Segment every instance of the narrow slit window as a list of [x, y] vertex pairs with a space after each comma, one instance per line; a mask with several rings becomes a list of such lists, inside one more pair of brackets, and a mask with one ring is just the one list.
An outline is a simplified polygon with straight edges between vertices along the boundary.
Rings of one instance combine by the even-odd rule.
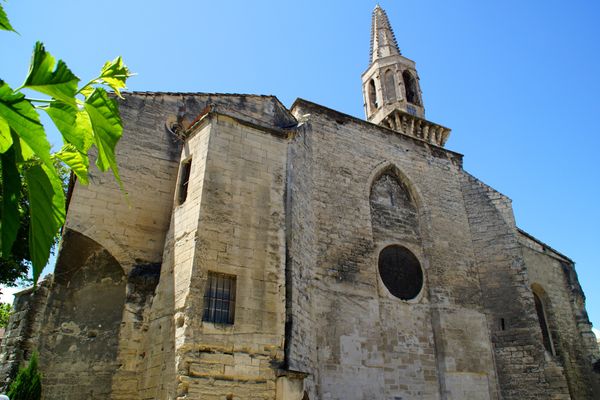
[[236, 277], [234, 276], [211, 272], [209, 272], [207, 284], [204, 297], [204, 304], [203, 321], [221, 324], [233, 324], [235, 311]]
[[544, 347], [549, 353], [554, 354], [550, 332], [548, 327], [544, 305], [540, 297], [534, 292], [533, 294], [534, 298], [535, 307], [539, 322], [542, 333]]
[[371, 110], [377, 109], [378, 107], [376, 90], [375, 83], [373, 79], [371, 79], [368, 86], [368, 96]]
[[191, 171], [191, 164], [192, 160], [190, 157], [188, 160], [184, 161], [181, 165], [180, 179], [178, 199], [178, 204], [181, 205], [186, 201], [187, 197], [190, 177]]

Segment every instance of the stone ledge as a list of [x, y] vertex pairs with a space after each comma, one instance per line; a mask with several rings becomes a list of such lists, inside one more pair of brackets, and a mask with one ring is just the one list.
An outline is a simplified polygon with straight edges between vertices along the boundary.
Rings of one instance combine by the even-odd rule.
[[438, 146], [443, 147], [450, 135], [451, 129], [445, 127], [431, 122], [400, 110], [394, 110], [380, 122], [380, 125], [393, 130], [416, 138], [421, 139]]

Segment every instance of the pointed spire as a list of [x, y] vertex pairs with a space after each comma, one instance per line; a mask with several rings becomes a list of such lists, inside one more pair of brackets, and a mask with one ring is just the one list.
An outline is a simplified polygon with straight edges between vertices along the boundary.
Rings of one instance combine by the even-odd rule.
[[370, 57], [372, 63], [378, 59], [392, 55], [401, 55], [396, 39], [385, 11], [377, 4], [373, 12], [372, 20], [371, 47]]

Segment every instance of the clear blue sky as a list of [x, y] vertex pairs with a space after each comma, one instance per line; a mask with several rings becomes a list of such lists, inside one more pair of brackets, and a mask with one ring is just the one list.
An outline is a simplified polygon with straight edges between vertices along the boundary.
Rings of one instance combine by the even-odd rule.
[[[380, 1], [388, 13], [403, 54], [417, 62], [427, 118], [454, 129], [446, 148], [465, 154], [465, 169], [512, 199], [518, 225], [576, 261], [579, 278], [586, 292], [589, 315], [596, 326], [600, 326], [600, 273], [598, 269], [600, 174], [598, 163], [600, 148], [600, 3], [596, 1], [519, 0], [491, 1], [440, 0], [390, 1]], [[110, 1], [96, 2], [11, 0], [4, 6], [20, 36], [0, 33], [0, 77], [17, 87], [24, 79], [34, 42], [40, 38], [57, 58], [62, 58], [83, 79], [92, 78], [103, 62], [120, 54], [137, 76], [131, 79], [129, 89], [144, 91], [190, 91], [274, 94], [288, 107], [297, 96], [363, 118], [360, 76], [368, 64], [371, 12], [376, 2], [327, 0], [281, 1]]]

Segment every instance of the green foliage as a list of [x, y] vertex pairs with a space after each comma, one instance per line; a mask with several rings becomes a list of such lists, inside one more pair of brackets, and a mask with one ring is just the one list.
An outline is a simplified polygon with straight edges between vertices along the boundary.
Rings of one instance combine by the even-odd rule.
[[2, 5], [0, 3], [0, 30], [4, 30], [16, 32], [12, 27], [4, 10], [3, 9]]
[[[51, 147], [48, 141], [43, 127], [40, 121], [39, 116], [32, 102], [26, 99], [24, 93], [13, 91], [4, 81], [0, 80], [0, 117], [9, 127], [11, 131], [17, 135], [17, 139], [21, 142], [20, 146], [23, 151], [20, 158], [27, 161], [34, 156], [48, 166], [52, 166], [50, 151]], [[14, 137], [12, 141], [14, 145]]]
[[5, 328], [7, 327], [11, 311], [11, 305], [7, 303], [0, 303], [0, 328]]
[[120, 89], [125, 89], [125, 81], [130, 74], [130, 73], [126, 65], [122, 61], [121, 57], [117, 57], [116, 59], [111, 62], [106, 62], [103, 67], [101, 71], [100, 77], [96, 83], [100, 83], [104, 84], [108, 86], [121, 98]]
[[33, 353], [27, 367], [20, 369], [17, 375], [10, 385], [7, 395], [11, 400], [37, 400], [41, 399], [42, 388], [41, 383], [41, 374], [38, 370], [38, 358], [37, 353]]
[[19, 200], [21, 189], [21, 183], [18, 169], [16, 163], [15, 151], [13, 145], [6, 151], [0, 155], [1, 160], [2, 178], [2, 208], [0, 216], [2, 217], [0, 224], [1, 234], [0, 238], [2, 246], [2, 255], [6, 254], [10, 252], [17, 234], [19, 223]]
[[65, 200], [60, 179], [53, 179], [52, 176], [56, 171], [51, 171], [44, 165], [34, 165], [25, 170], [25, 179], [29, 188], [30, 224], [30, 234], [29, 239], [31, 260], [33, 265], [45, 266], [49, 256], [50, 250], [54, 241], [54, 237], [64, 222], [65, 216]]
[[[11, 286], [15, 286], [19, 284], [31, 284], [31, 280], [28, 277], [28, 271], [31, 266], [31, 259], [29, 249], [30, 213], [30, 206], [28, 198], [28, 188], [25, 181], [17, 181], [15, 185], [21, 185], [19, 196], [18, 209], [17, 214], [9, 214], [18, 216], [18, 228], [16, 238], [12, 246], [11, 252], [7, 253], [6, 257], [0, 257], [0, 285]], [[55, 166], [60, 176], [63, 186], [63, 192], [67, 192], [69, 172], [67, 168], [61, 163], [55, 161]], [[0, 193], [3, 193], [3, 184], [7, 180], [3, 177], [0, 181]], [[58, 234], [53, 237], [53, 249], [55, 249], [59, 236]], [[5, 155], [0, 154], [0, 159]]]
[[23, 86], [48, 95], [56, 99], [72, 106], [76, 106], [75, 96], [78, 88], [79, 78], [73, 74], [62, 60], [59, 60], [55, 70], [55, 59], [45, 49], [41, 42], [36, 42], [30, 68], [28, 75]]
[[[98, 149], [96, 164], [101, 171], [111, 170], [122, 190], [115, 154], [115, 147], [122, 134], [122, 123], [116, 101], [102, 86], [111, 88], [118, 97], [131, 73], [119, 57], [104, 64], [98, 76], [79, 88], [80, 80], [61, 59], [57, 61], [45, 48], [41, 42], [37, 42], [34, 47], [29, 71], [22, 86], [14, 90], [4, 81], [0, 79], [0, 157], [2, 172], [0, 211], [0, 261], [15, 259], [14, 255], [24, 211], [28, 212], [29, 224], [27, 258], [32, 264], [35, 283], [48, 259], [57, 234], [65, 219], [65, 200], [61, 175], [57, 169], [56, 162], [61, 162], [71, 169], [81, 183], [88, 184], [89, 159], [88, 154], [93, 145]], [[63, 146], [60, 151], [53, 153], [38, 114], [39, 110], [46, 112], [62, 134]], [[0, 30], [14, 31], [4, 11], [0, 5]], [[34, 90], [48, 97], [38, 99], [25, 97], [23, 89]]]
[[56, 157], [71, 169], [71, 170], [83, 184], [88, 184], [88, 179], [89, 159], [82, 154], [74, 145], [70, 144], [65, 144], [61, 150], [55, 154]]

